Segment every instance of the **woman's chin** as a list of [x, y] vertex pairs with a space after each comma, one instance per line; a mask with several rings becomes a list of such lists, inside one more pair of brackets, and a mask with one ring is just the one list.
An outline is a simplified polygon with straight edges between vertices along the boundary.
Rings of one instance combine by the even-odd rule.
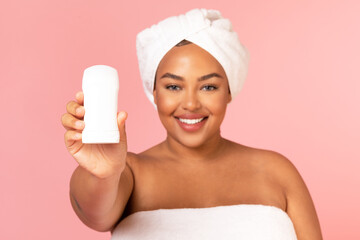
[[199, 135], [200, 136], [193, 135], [189, 135], [187, 136], [183, 136], [169, 137], [171, 138], [184, 147], [188, 148], [195, 149], [201, 148], [207, 146], [211, 141], [211, 140], [209, 136], [208, 137]]

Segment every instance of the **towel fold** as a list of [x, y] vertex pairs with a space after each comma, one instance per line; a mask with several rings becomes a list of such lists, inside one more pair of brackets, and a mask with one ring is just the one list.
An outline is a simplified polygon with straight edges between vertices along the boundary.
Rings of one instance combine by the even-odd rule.
[[238, 205], [234, 205], [205, 208], [162, 209], [156, 210], [135, 212], [123, 219], [114, 230], [111, 240], [133, 240], [137, 239], [146, 240], [172, 240], [176, 239], [193, 240], [206, 240], [219, 239], [226, 240], [234, 239], [257, 240], [295, 240], [297, 239], [293, 224], [286, 212], [276, 207], [257, 204], [242, 204]]
[[136, 46], [140, 73], [145, 91], [146, 95], [156, 108], [153, 97], [154, 80], [157, 68], [161, 60], [170, 49], [183, 40], [187, 40], [199, 46], [211, 54], [223, 67], [228, 79], [232, 100], [237, 95], [242, 87], [246, 77], [248, 68], [249, 55], [247, 50], [240, 42], [238, 38], [237, 33], [233, 31], [231, 21], [222, 17], [220, 12], [216, 10], [198, 9], [194, 9], [182, 15], [170, 17], [138, 33], [136, 41]]

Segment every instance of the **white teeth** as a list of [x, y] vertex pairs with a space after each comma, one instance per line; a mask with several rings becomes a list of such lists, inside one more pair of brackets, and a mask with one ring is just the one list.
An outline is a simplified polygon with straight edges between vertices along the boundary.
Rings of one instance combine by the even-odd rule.
[[191, 124], [195, 124], [200, 122], [205, 118], [193, 119], [183, 119], [179, 118], [179, 119], [182, 123]]

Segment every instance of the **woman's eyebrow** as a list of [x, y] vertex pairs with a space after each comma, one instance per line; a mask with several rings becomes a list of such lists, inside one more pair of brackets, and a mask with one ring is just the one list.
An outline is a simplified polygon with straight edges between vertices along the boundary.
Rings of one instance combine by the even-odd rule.
[[219, 78], [223, 78], [222, 76], [216, 73], [212, 73], [205, 75], [199, 78], [198, 81], [202, 81], [215, 77]]
[[165, 78], [169, 78], [177, 80], [179, 80], [183, 81], [184, 79], [183, 77], [175, 75], [176, 74], [166, 73], [160, 77], [160, 79]]
[[[169, 78], [182, 81], [184, 80], [184, 78], [180, 76], [170, 73], [166, 73], [160, 77], [160, 79], [163, 78]], [[200, 77], [199, 79], [198, 77], [198, 81], [203, 81], [214, 77], [223, 78], [222, 76], [216, 73], [211, 73]]]

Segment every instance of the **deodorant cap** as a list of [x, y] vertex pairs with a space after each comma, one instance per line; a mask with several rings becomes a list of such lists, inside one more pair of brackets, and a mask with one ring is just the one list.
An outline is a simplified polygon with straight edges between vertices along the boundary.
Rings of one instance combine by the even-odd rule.
[[85, 69], [83, 76], [82, 87], [84, 95], [84, 103], [85, 113], [84, 117], [85, 127], [82, 133], [82, 143], [119, 143], [120, 137], [117, 122], [117, 109], [119, 85], [118, 75], [117, 70], [109, 66], [103, 65], [95, 65]]

